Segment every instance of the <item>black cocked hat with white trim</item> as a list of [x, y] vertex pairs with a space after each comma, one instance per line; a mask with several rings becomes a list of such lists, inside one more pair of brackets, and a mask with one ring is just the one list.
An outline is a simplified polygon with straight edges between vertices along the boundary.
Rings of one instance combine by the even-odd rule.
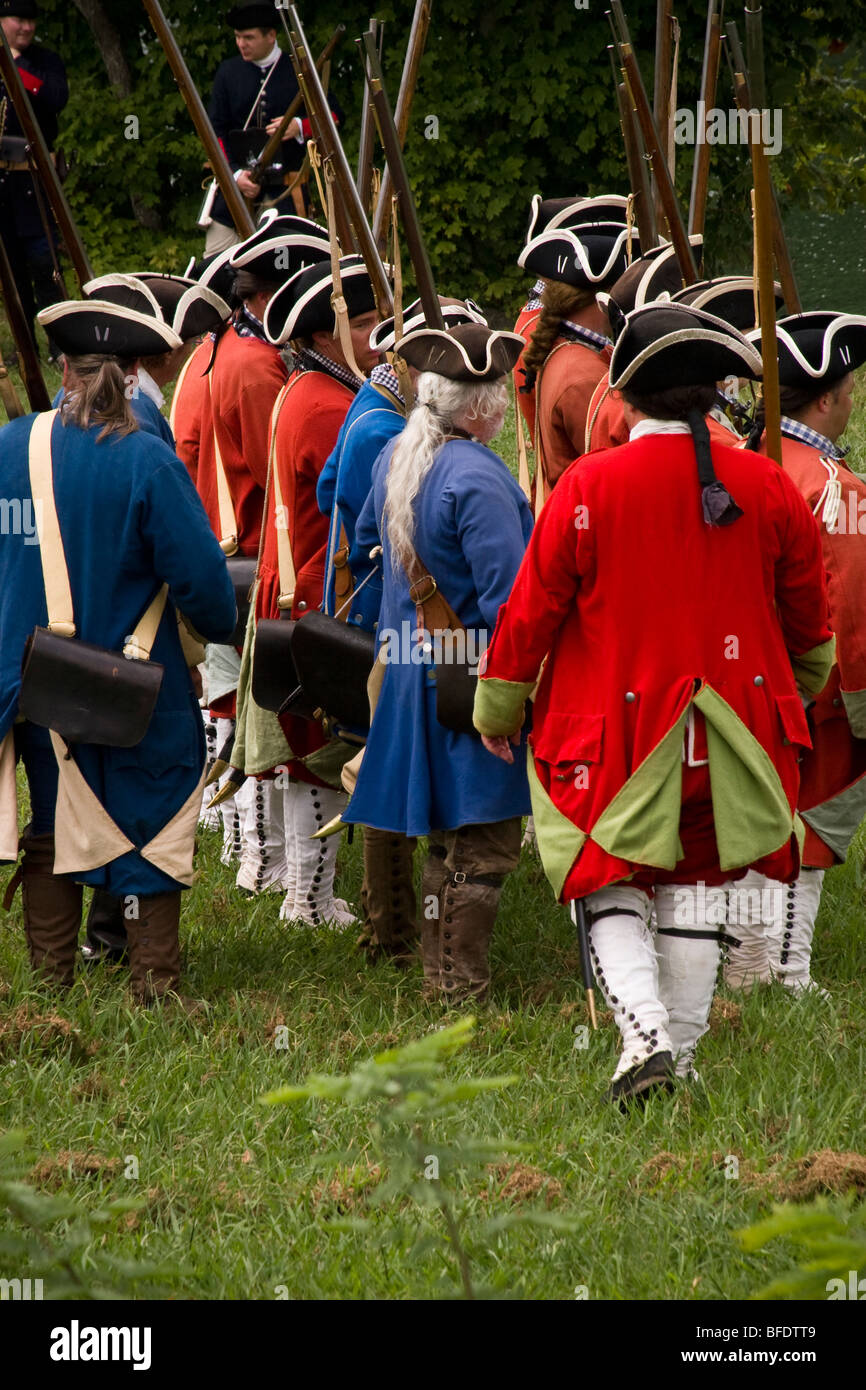
[[[755, 282], [753, 277], [731, 275], [697, 282], [671, 294], [672, 302], [684, 304], [710, 312], [741, 332], [747, 333], [754, 329], [755, 321]], [[784, 302], [780, 284], [774, 284], [776, 313], [782, 308]]]
[[[475, 301], [438, 296], [441, 310], [446, 329], [465, 323], [477, 323], [487, 327], [487, 321]], [[380, 323], [370, 335], [370, 347], [372, 351], [382, 352], [393, 351], [395, 344], [395, 318], [391, 316]], [[402, 332], [403, 337], [428, 325], [420, 299], [416, 299], [404, 309]]]
[[232, 245], [222, 251], [197, 261], [192, 256], [184, 272], [185, 278], [189, 278], [210, 289], [225, 301], [230, 302], [233, 296], [233, 290], [236, 273], [230, 262], [236, 246]]
[[288, 214], [279, 214], [272, 208], [263, 215], [254, 233], [232, 249], [229, 263], [235, 272], [245, 270], [254, 274], [259, 278], [279, 285], [304, 268], [328, 260], [330, 249], [327, 229], [308, 219]]
[[544, 232], [560, 228], [573, 228], [594, 223], [626, 224], [628, 199], [625, 195], [602, 195], [573, 198], [564, 197], [543, 199], [541, 194], [534, 194], [531, 203], [529, 223], [524, 240], [525, 245]]
[[[712, 385], [730, 375], [759, 380], [763, 370], [762, 358], [747, 338], [720, 318], [696, 308], [668, 301], [644, 305], [626, 316], [613, 350], [609, 371], [610, 387], [641, 397], [689, 385]], [[698, 410], [691, 410], [685, 417], [693, 435], [704, 520], [710, 526], [728, 526], [744, 514], [714, 472], [711, 445], [705, 420]]]
[[424, 327], [399, 339], [394, 348], [404, 361], [421, 372], [430, 371], [454, 381], [481, 383], [499, 380], [511, 371], [525, 345], [524, 339], [516, 333], [495, 330], [478, 323], [463, 323], [446, 331]]
[[48, 331], [62, 353], [69, 356], [98, 355], [133, 359], [150, 356], [157, 356], [181, 346], [182, 339], [160, 316], [108, 301], [90, 298], [76, 301], [65, 301], [48, 306], [37, 314], [38, 322]]
[[[672, 295], [683, 289], [683, 279], [674, 248], [671, 244], [665, 242], [633, 260], [607, 291], [600, 292], [597, 296], [598, 303], [611, 315], [609, 304], [611, 300], [622, 314], [626, 314], [653, 301], [663, 294]], [[703, 242], [701, 234], [694, 234], [688, 239], [694, 251], [700, 253]]]
[[624, 271], [628, 263], [628, 248], [630, 242], [633, 255], [639, 254], [638, 230], [607, 222], [571, 229], [557, 228], [543, 232], [527, 244], [518, 259], [518, 265], [541, 278], [568, 284], [578, 288], [598, 291], [612, 285]]
[[[814, 387], [816, 397], [866, 362], [866, 316], [825, 311], [811, 311], [781, 319], [776, 324], [780, 385], [800, 391]], [[752, 342], [760, 342], [760, 329], [747, 335]]]
[[131, 275], [109, 274], [90, 281], [83, 287], [86, 296], [121, 304], [148, 312], [140, 297], [145, 294], [149, 303], [156, 306], [163, 318], [185, 342], [216, 330], [231, 316], [231, 308], [217, 293], [188, 277], [162, 275], [146, 271]]
[[[296, 338], [308, 339], [317, 331], [333, 331], [336, 325], [335, 313], [331, 303], [334, 286], [330, 262], [322, 262], [300, 270], [280, 287], [268, 303], [264, 317], [265, 334], [272, 344], [281, 345]], [[341, 287], [350, 320], [377, 308], [372, 284], [363, 259], [355, 254], [340, 259]]]

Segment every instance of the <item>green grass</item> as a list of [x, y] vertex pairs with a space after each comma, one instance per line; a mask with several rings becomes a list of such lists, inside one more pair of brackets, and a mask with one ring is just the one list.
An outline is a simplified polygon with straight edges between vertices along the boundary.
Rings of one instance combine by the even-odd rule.
[[[39, 1185], [73, 1195], [90, 1210], [118, 1197], [138, 1197], [144, 1206], [94, 1235], [94, 1252], [170, 1266], [172, 1296], [193, 1299], [271, 1299], [280, 1285], [294, 1298], [424, 1298], [452, 1267], [443, 1246], [421, 1239], [440, 1228], [438, 1214], [407, 1202], [368, 1207], [369, 1173], [343, 1173], [334, 1189], [321, 1155], [365, 1143], [367, 1115], [324, 1104], [266, 1110], [258, 1098], [313, 1071], [344, 1071], [377, 1051], [411, 1040], [450, 1017], [420, 1001], [420, 966], [402, 975], [386, 963], [369, 968], [353, 950], [354, 932], [291, 929], [278, 921], [279, 899], [240, 900], [214, 834], [202, 831], [197, 883], [186, 898], [182, 927], [185, 993], [208, 1003], [201, 1015], [136, 1010], [129, 1004], [122, 971], [93, 970], [59, 1001], [33, 987], [27, 966], [19, 898], [0, 926], [0, 1128], [27, 1129]], [[820, 1150], [866, 1152], [863, 1094], [866, 1031], [863, 836], [845, 865], [829, 873], [817, 933], [813, 972], [833, 998], [793, 1000], [778, 987], [735, 1000], [722, 996], [698, 1059], [703, 1083], [654, 1100], [644, 1112], [624, 1116], [599, 1102], [617, 1059], [617, 1037], [609, 1021], [579, 1049], [574, 1029], [585, 1024], [573, 930], [529, 851], [507, 884], [492, 950], [493, 988], [471, 1044], [448, 1064], [451, 1076], [518, 1076], [516, 1085], [482, 1095], [467, 1106], [462, 1128], [474, 1134], [524, 1142], [523, 1168], [505, 1191], [505, 1172], [441, 1172], [441, 1179], [464, 1216], [463, 1236], [476, 1280], [513, 1299], [569, 1299], [583, 1285], [592, 1299], [711, 1299], [744, 1297], [790, 1267], [793, 1245], [745, 1255], [732, 1234], [766, 1214], [802, 1160]], [[572, 1234], [529, 1227], [483, 1236], [490, 1214], [519, 1209], [518, 1178], [534, 1200], [578, 1223]], [[361, 876], [360, 844], [340, 848], [339, 892], [357, 903]], [[850, 440], [864, 444], [863, 382]], [[341, 1221], [370, 1212], [366, 1231], [344, 1229]], [[59, 1154], [98, 1155], [89, 1172]], [[727, 1155], [739, 1159], [739, 1177], [725, 1178]], [[278, 1026], [287, 1027], [288, 1048], [274, 1046]], [[138, 1178], [125, 1178], [128, 1157], [137, 1159]]]

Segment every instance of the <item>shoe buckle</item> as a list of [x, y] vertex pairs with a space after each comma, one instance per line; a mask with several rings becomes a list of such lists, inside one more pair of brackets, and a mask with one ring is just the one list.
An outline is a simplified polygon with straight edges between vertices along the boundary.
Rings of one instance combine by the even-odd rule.
[[466, 873], [458, 870], [454, 872], [452, 881], [456, 885], [463, 884], [467, 879]]

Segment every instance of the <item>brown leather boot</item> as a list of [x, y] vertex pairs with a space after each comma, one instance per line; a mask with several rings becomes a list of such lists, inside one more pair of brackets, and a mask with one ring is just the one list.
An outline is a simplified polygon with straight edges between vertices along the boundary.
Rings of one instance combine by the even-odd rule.
[[401, 835], [364, 826], [364, 880], [362, 890], [362, 907], [364, 918], [364, 930], [357, 943], [372, 962], [387, 956], [397, 964], [409, 964], [415, 957], [415, 947], [419, 934], [416, 918], [416, 902], [413, 877], [413, 857], [417, 840]]
[[459, 871], [447, 877], [442, 894], [442, 907], [439, 962], [441, 973], [441, 984], [445, 1002], [455, 1004], [471, 999], [485, 1001], [489, 984], [489, 945], [498, 908], [504, 875], [468, 875]]
[[179, 922], [181, 895], [179, 891], [140, 896], [139, 901], [139, 917], [126, 921], [129, 944], [130, 972], [130, 987], [137, 1003], [147, 1004], [171, 991], [176, 991], [180, 978]]
[[431, 843], [423, 868], [421, 888], [421, 945], [424, 974], [423, 993], [429, 998], [441, 995], [440, 942], [440, 927], [442, 911], [442, 892], [447, 874], [445, 863], [446, 847]]
[[73, 984], [76, 950], [82, 915], [82, 887], [67, 878], [53, 875], [55, 846], [53, 835], [24, 836], [21, 842], [23, 852], [21, 872], [24, 925], [32, 969], [50, 984], [65, 988]]

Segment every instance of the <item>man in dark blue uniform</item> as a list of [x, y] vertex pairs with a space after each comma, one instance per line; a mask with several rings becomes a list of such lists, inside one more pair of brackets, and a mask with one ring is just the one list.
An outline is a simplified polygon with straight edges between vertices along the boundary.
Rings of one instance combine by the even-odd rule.
[[[54, 255], [40, 210], [37, 190], [26, 159], [24, 136], [11, 99], [0, 81], [0, 100], [8, 97], [0, 144], [0, 230], [25, 313], [32, 324], [36, 310], [64, 297], [54, 278]], [[57, 137], [57, 118], [69, 99], [65, 65], [57, 54], [34, 41], [38, 8], [33, 0], [0, 0], [0, 22], [46, 142], [51, 149]], [[43, 204], [53, 236], [53, 221], [43, 194]]]
[[[280, 20], [274, 4], [266, 3], [240, 4], [227, 13], [226, 22], [233, 28], [239, 55], [221, 63], [216, 73], [209, 110], [210, 118], [244, 197], [258, 201], [263, 196], [274, 198], [285, 191], [284, 176], [301, 168], [311, 128], [305, 113], [291, 122], [284, 136], [282, 158], [271, 166], [263, 186], [254, 182], [245, 168], [251, 157], [257, 157], [299, 91], [290, 57], [280, 49], [276, 39]], [[240, 241], [221, 193], [215, 194], [206, 235], [205, 255], [215, 254]], [[332, 99], [334, 118], [339, 122], [343, 113]], [[304, 210], [285, 205], [282, 210], [291, 212]]]

